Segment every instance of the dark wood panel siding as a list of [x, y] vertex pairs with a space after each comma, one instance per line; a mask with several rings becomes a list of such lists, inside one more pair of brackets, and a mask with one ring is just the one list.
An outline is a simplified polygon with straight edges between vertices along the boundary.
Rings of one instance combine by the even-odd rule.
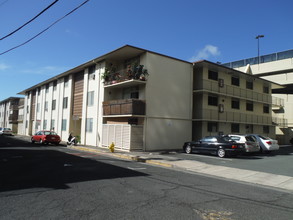
[[73, 103], [73, 115], [75, 115], [81, 117], [82, 117], [82, 111], [83, 97], [84, 79], [84, 72], [82, 71], [83, 72], [79, 72], [74, 75], [74, 86]]

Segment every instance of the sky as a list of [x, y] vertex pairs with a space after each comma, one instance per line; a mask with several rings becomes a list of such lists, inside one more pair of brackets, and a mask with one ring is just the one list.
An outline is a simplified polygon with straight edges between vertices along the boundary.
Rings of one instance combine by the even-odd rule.
[[[292, 10], [293, 6], [293, 0], [247, 0], [243, 1], [227, 0], [149, 0], [145, 1], [129, 0], [89, 0], [84, 5], [65, 17], [66, 14], [85, 2], [85, 0], [59, 0], [47, 10], [31, 22], [13, 34], [8, 35], [29, 21], [56, 0], [0, 0], [0, 101], [10, 97], [21, 96], [16, 94], [54, 76], [60, 74], [92, 59], [114, 50], [127, 44], [180, 59], [192, 62], [203, 59], [211, 61], [224, 63], [254, 57], [258, 54], [256, 35], [265, 35], [259, 41], [260, 55], [268, 54], [293, 49], [293, 30], [292, 26], [293, 16]], [[41, 35], [37, 35], [46, 29]]]

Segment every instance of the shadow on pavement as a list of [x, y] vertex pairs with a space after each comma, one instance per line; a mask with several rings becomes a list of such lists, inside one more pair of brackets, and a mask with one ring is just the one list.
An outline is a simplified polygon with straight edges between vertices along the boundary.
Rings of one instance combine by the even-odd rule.
[[142, 176], [146, 176], [146, 174], [139, 172], [90, 159], [81, 157], [55, 150], [44, 147], [38, 149], [38, 147], [29, 147], [32, 145], [28, 145], [26, 148], [21, 146], [27, 142], [20, 143], [22, 142], [17, 141], [17, 147], [3, 147], [2, 143], [11, 141], [10, 139], [0, 137], [0, 164], [0, 192], [23, 189], [34, 188], [42, 188], [65, 189], [69, 188], [68, 184], [71, 183], [95, 180], [109, 179], [131, 177]]

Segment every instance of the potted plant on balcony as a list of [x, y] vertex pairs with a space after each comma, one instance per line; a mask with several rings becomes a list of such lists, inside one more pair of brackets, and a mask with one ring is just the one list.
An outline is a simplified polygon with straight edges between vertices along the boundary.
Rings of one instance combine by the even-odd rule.
[[103, 73], [101, 77], [104, 81], [105, 84], [109, 84], [114, 82], [114, 81], [118, 80], [120, 74], [116, 72], [116, 68], [111, 62], [108, 68], [107, 66], [105, 69], [105, 72]]
[[104, 84], [107, 84], [105, 85], [109, 84], [110, 79], [110, 75], [111, 75], [109, 70], [106, 68], [105, 71], [101, 76], [102, 79]]
[[128, 79], [145, 80], [147, 75], [148, 75], [148, 73], [147, 69], [144, 69], [144, 65], [135, 64], [133, 65], [128, 65], [127, 69], [127, 73]]

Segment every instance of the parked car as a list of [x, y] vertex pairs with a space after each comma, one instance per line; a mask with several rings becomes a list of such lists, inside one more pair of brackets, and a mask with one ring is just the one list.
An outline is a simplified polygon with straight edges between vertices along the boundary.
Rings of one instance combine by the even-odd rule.
[[229, 137], [236, 142], [239, 143], [245, 144], [245, 149], [247, 153], [255, 152], [259, 152], [260, 150], [260, 146], [258, 142], [254, 136], [250, 135], [242, 135], [228, 134]]
[[49, 131], [41, 130], [43, 131], [39, 131], [36, 133], [31, 138], [31, 142], [33, 143], [38, 142], [42, 144], [47, 144], [51, 143], [56, 145], [60, 145], [59, 144], [61, 140], [59, 135], [57, 135], [57, 133], [53, 131]]
[[245, 148], [245, 144], [237, 143], [227, 136], [207, 136], [197, 141], [185, 142], [183, 146], [183, 150], [187, 153], [189, 154], [193, 152], [197, 152], [208, 153], [216, 154], [217, 156], [222, 158], [227, 156], [238, 155], [246, 152]]
[[259, 143], [261, 149], [259, 150], [262, 152], [269, 152], [277, 150], [279, 150], [279, 148], [278, 141], [276, 140], [270, 139], [272, 138], [261, 136], [263, 135], [255, 134], [249, 134], [252, 136], [256, 138], [256, 139]]
[[11, 129], [9, 128], [7, 128], [3, 127], [5, 128], [0, 127], [0, 135], [8, 135], [12, 136], [13, 134]]

